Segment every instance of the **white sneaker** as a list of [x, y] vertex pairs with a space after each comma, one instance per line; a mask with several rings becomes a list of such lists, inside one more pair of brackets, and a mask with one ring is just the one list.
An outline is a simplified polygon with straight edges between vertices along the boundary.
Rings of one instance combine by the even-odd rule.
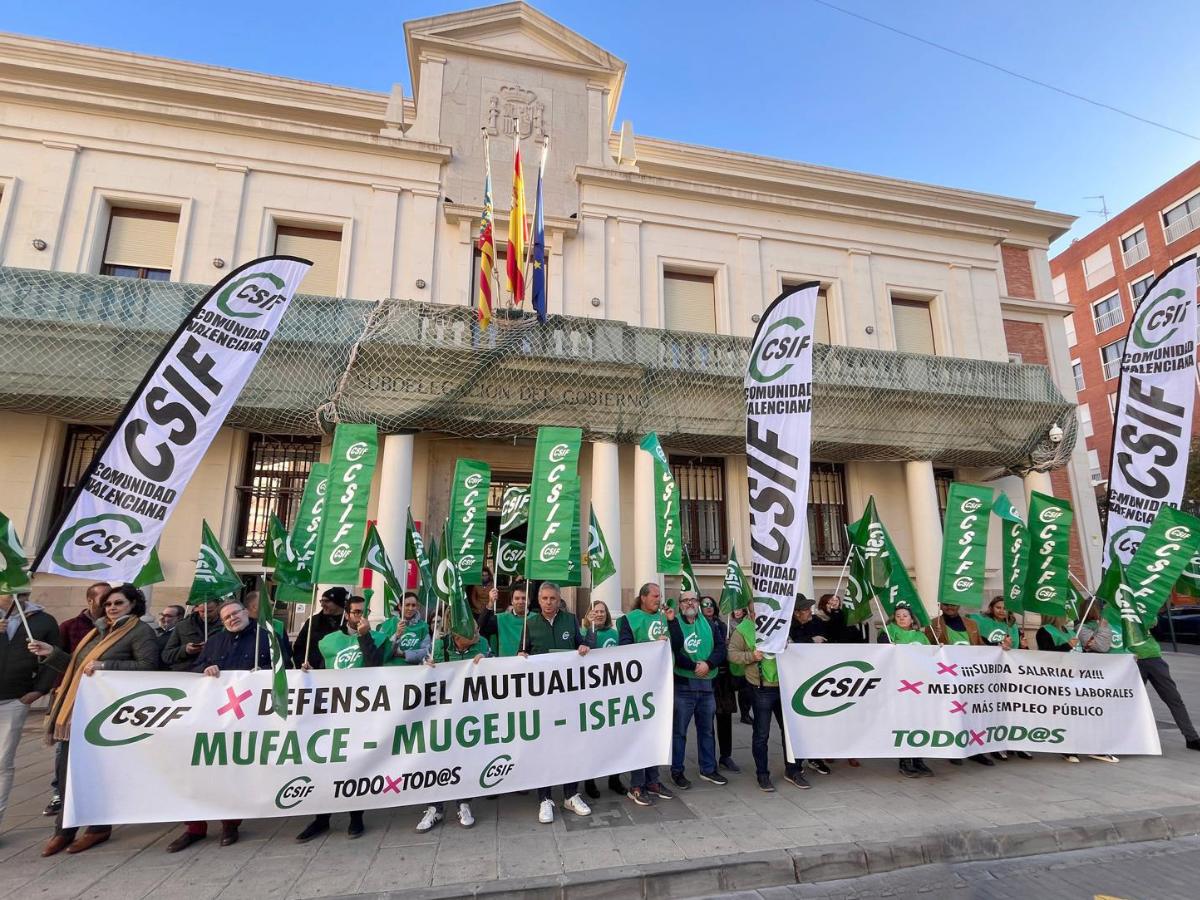
[[465, 802], [460, 802], [458, 808], [458, 817], [461, 827], [466, 828], [470, 828], [474, 826], [475, 822], [469, 803]]
[[443, 815], [435, 806], [430, 806], [425, 809], [423, 817], [417, 825], [415, 830], [419, 833], [424, 833], [430, 830], [443, 819]]
[[572, 812], [578, 816], [583, 817], [590, 816], [592, 811], [583, 799], [578, 793], [563, 802], [563, 807], [567, 810]]
[[1119, 759], [1113, 755], [1105, 754], [1089, 754], [1089, 758], [1106, 763], [1118, 763]]
[[551, 824], [554, 820], [554, 804], [551, 798], [540, 802], [538, 819], [541, 824]]
[[1062, 757], [1068, 763], [1079, 763], [1079, 759], [1077, 755], [1073, 754], [1067, 754]]

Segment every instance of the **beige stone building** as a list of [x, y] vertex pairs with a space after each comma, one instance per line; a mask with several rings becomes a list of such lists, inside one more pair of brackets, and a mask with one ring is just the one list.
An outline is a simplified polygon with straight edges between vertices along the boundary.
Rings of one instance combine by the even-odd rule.
[[[650, 457], [635, 448], [644, 431], [659, 431], [681, 484], [685, 536], [703, 585], [716, 591], [731, 546], [750, 561], [740, 373], [757, 316], [786, 284], [821, 281], [814, 457], [807, 575], [817, 591], [834, 588], [847, 547], [844, 529], [872, 494], [928, 605], [937, 597], [941, 502], [950, 479], [995, 479], [1021, 509], [1030, 486], [1068, 496], [1076, 503], [1075, 560], [1080, 577], [1095, 579], [1101, 539], [1084, 450], [1075, 444], [1074, 399], [1061, 306], [1053, 302], [1046, 248], [1072, 221], [1027, 201], [826, 168], [643, 136], [617, 118], [627, 70], [623, 61], [521, 2], [407, 22], [405, 33], [415, 97], [389, 95], [13, 35], [0, 35], [0, 408], [0, 504], [31, 548], [40, 543], [100, 438], [190, 303], [230, 267], [278, 250], [317, 261], [282, 331], [169, 521], [161, 549], [168, 581], [154, 589], [154, 606], [186, 594], [204, 517], [247, 576], [256, 574], [269, 511], [292, 514], [308, 467], [328, 447], [316, 410], [379, 423], [386, 433], [370, 507], [395, 557], [403, 557], [403, 510], [438, 528], [446, 513], [449, 473], [460, 455], [491, 463], [494, 489], [528, 479], [537, 424], [583, 426], [583, 509], [593, 504], [619, 564], [619, 576], [596, 592], [613, 603], [654, 575]], [[514, 132], [522, 143], [530, 210], [539, 147], [550, 140], [545, 187], [550, 323], [510, 319], [481, 336], [470, 318], [488, 136], [501, 247], [506, 226]], [[63, 615], [78, 608], [81, 584], [38, 576], [38, 597]], [[988, 578], [1000, 581], [998, 538], [993, 535]]]

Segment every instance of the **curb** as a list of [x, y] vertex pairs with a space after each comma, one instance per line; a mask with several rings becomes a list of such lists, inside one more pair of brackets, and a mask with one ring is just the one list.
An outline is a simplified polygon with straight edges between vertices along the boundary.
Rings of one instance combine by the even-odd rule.
[[864, 841], [719, 856], [703, 859], [599, 869], [530, 878], [514, 878], [478, 883], [351, 895], [389, 900], [448, 900], [452, 898], [485, 898], [489, 900], [580, 900], [617, 896], [649, 899], [694, 897], [729, 892], [860, 877], [916, 866], [993, 860], [1077, 850], [1127, 843], [1173, 839], [1200, 834], [1200, 804], [1120, 814], [1109, 817], [1089, 817], [961, 831], [938, 832], [888, 841]]

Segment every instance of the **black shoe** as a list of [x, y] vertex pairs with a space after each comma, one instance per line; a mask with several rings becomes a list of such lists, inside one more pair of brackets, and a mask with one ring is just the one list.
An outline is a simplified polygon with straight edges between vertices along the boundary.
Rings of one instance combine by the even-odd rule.
[[222, 830], [222, 835], [219, 842], [219, 846], [226, 847], [235, 844], [239, 841], [239, 833], [238, 826], [224, 826]]
[[584, 786], [584, 790], [587, 797], [592, 800], [595, 800], [599, 798], [600, 794], [594, 779], [586, 779]]
[[722, 757], [719, 761], [719, 766], [733, 773], [740, 773], [741, 771], [740, 767], [729, 757]]
[[715, 769], [711, 772], [700, 772], [700, 778], [711, 783], [723, 786], [728, 784], [728, 780]]
[[952, 758], [947, 761], [953, 766], [959, 767], [963, 766], [963, 759]]
[[761, 791], [768, 792], [775, 792], [776, 788], [773, 784], [769, 775], [762, 775], [757, 777], [757, 784]]
[[740, 723], [748, 725], [753, 725], [753, 719], [748, 712], [743, 712], [740, 716]]
[[996, 751], [991, 754], [992, 758], [995, 760], [1003, 761], [1007, 761], [1009, 757], [1007, 751]]
[[61, 796], [53, 795], [50, 801], [42, 812], [42, 816], [55, 816], [63, 809], [63, 801]]
[[1033, 760], [1033, 755], [1027, 751], [1021, 750], [1017, 750], [1016, 754], [1019, 758], [1027, 760]]
[[976, 763], [989, 767], [996, 765], [986, 754], [977, 754], [969, 757], [970, 760]]
[[185, 849], [195, 843], [204, 839], [206, 835], [200, 834], [196, 834], [186, 831], [170, 843], [166, 848], [166, 853], [176, 853]]
[[688, 790], [692, 785], [691, 781], [687, 778], [683, 772], [673, 772], [671, 774], [671, 780], [680, 790]]
[[1200, 751], [1200, 739], [1186, 740], [1186, 745], [1187, 749]]
[[654, 806], [654, 799], [646, 792], [644, 788], [632, 787], [627, 791], [627, 797], [639, 806]]
[[802, 770], [791, 771], [785, 773], [785, 781], [792, 783], [795, 787], [806, 790], [811, 788], [810, 784], [804, 777]]
[[899, 763], [899, 772], [906, 777], [911, 778], [917, 778], [921, 777], [919, 771], [908, 760], [902, 759]]
[[663, 800], [669, 800], [674, 799], [675, 794], [660, 783], [656, 782], [646, 786], [646, 792], [656, 798]]
[[347, 831], [347, 839], [355, 839], [361, 837], [365, 830], [365, 827], [362, 813], [351, 813], [350, 818], [350, 822]]
[[823, 775], [827, 775], [831, 774], [831, 770], [824, 760], [816, 759], [814, 760], [809, 760], [808, 765], [819, 774]]
[[920, 759], [914, 760], [912, 765], [915, 771], [922, 777], [935, 777], [935, 773]]
[[608, 777], [608, 787], [610, 791], [620, 796], [627, 796], [627, 791], [619, 775], [614, 774]]
[[325, 833], [329, 830], [329, 823], [328, 819], [314, 819], [294, 840], [298, 843], [305, 843]]

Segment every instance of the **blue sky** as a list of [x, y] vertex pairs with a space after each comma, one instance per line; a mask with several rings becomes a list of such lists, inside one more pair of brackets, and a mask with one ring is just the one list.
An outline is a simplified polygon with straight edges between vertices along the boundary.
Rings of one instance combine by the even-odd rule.
[[[1055, 248], [1101, 224], [1095, 194], [1105, 194], [1110, 211], [1119, 211], [1200, 157], [1200, 142], [1163, 131], [962, 60], [805, 0], [782, 2], [559, 2], [543, 0], [535, 6], [626, 61], [629, 67], [619, 113], [640, 133], [902, 178], [1034, 199], [1040, 206], [1081, 216], [1074, 231]], [[1049, 83], [1200, 136], [1200, 54], [1194, 53], [1195, 0], [1155, 0], [1139, 5], [1113, 0], [1015, 0], [989, 5], [959, 0], [835, 0], [844, 7]], [[7, 4], [0, 28], [16, 32], [380, 91], [399, 80], [410, 95], [402, 22], [471, 7], [471, 2], [284, 3], [273, 0], [211, 0], [207, 4], [58, 0], [47, 3]]]

